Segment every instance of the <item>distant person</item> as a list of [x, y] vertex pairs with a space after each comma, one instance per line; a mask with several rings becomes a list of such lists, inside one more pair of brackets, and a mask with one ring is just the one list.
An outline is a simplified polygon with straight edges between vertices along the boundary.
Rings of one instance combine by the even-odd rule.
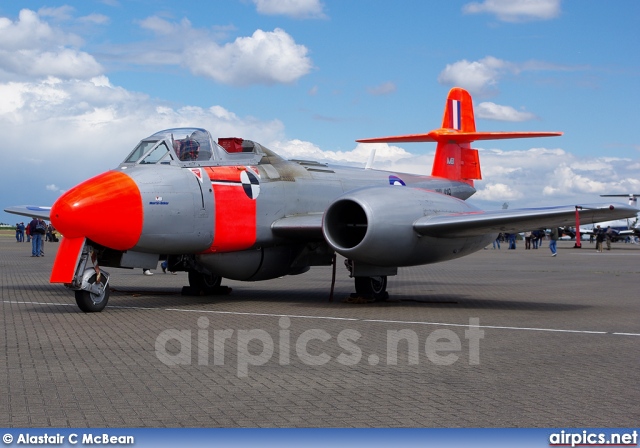
[[52, 242], [53, 240], [53, 235], [54, 229], [52, 225], [50, 224], [47, 226], [45, 240], [46, 241]]
[[531, 245], [532, 233], [531, 231], [528, 231], [524, 233], [525, 245], [525, 250], [529, 250], [531, 249]]
[[32, 249], [32, 257], [40, 257], [42, 250], [42, 237], [46, 231], [46, 224], [41, 220], [37, 218], [33, 218], [33, 220], [29, 224], [29, 232], [31, 237]]
[[20, 223], [16, 223], [16, 242], [21, 242], [20, 237], [20, 227], [19, 229]]
[[493, 242], [493, 249], [495, 250], [497, 245], [497, 249], [500, 249], [500, 242], [503, 236], [502, 233], [499, 233], [495, 240]]
[[557, 241], [559, 237], [559, 230], [556, 226], [551, 229], [549, 247], [552, 253], [552, 257], [558, 256], [557, 255]]
[[611, 250], [611, 243], [614, 236], [614, 232], [612, 228], [609, 226], [608, 226], [605, 232], [605, 237], [607, 248], [607, 250]]
[[31, 241], [30, 224], [30, 223], [25, 226], [26, 243]]
[[43, 219], [39, 218], [38, 228], [41, 232], [44, 227], [44, 232], [41, 236], [40, 251], [40, 256], [44, 256], [45, 255], [44, 250], [44, 243], [46, 240], [47, 227], [48, 227], [46, 223]]
[[516, 235], [515, 233], [512, 233], [508, 234], [508, 243], [509, 241], [508, 249], [512, 249], [515, 250], [516, 248]]
[[599, 252], [603, 252], [603, 244], [605, 237], [603, 229], [601, 229], [600, 225], [598, 225], [595, 230], [596, 234], [596, 251]]

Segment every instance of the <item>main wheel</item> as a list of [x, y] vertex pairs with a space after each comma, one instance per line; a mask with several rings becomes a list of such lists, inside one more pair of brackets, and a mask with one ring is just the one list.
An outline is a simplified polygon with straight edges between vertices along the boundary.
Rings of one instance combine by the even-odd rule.
[[[83, 290], [76, 290], [75, 295], [76, 303], [81, 310], [86, 313], [102, 311], [106, 306], [108, 301], [110, 292], [108, 287], [106, 285], [107, 279], [105, 275], [101, 275], [100, 282], [103, 286], [101, 294], [95, 294], [89, 291]], [[90, 279], [90, 283], [96, 283], [97, 274], [94, 274]]]
[[212, 275], [208, 275], [192, 270], [188, 272], [189, 285], [193, 288], [202, 291], [206, 294], [213, 294], [220, 286], [222, 278], [219, 276]]
[[355, 281], [356, 294], [366, 297], [370, 297], [377, 301], [383, 301], [387, 300], [389, 296], [386, 290], [387, 286], [387, 276], [376, 276], [372, 277], [354, 277]]

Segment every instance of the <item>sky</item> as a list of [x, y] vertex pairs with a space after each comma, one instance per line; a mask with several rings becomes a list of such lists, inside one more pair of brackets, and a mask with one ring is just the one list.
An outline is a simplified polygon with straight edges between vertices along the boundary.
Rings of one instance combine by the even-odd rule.
[[[359, 145], [355, 139], [424, 132], [440, 127], [447, 91], [454, 86], [466, 88], [473, 95], [478, 131], [562, 131], [563, 137], [475, 142], [472, 147], [479, 149], [483, 179], [476, 182], [477, 192], [468, 202], [485, 209], [574, 204], [607, 201], [598, 195], [640, 193], [640, 50], [640, 3], [636, 0], [601, 1], [521, 0], [434, 1], [318, 0], [221, 0], [209, 1], [131, 0], [35, 1], [0, 2], [0, 208], [15, 205], [51, 205], [61, 193], [85, 179], [117, 166], [141, 139], [165, 128], [191, 126], [207, 128], [215, 138], [233, 136], [254, 140], [288, 158], [303, 158], [364, 167], [372, 147], [377, 148], [373, 168], [430, 175], [435, 147], [433, 143]], [[0, 222], [14, 223], [21, 218], [0, 211]]]

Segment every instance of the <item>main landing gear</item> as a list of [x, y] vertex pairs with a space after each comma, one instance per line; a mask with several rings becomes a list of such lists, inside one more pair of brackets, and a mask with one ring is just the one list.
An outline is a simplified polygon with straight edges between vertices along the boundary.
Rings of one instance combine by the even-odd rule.
[[346, 259], [345, 261], [345, 265], [350, 274], [354, 279], [356, 293], [351, 295], [367, 299], [371, 299], [375, 301], [387, 301], [389, 297], [387, 290], [387, 275], [367, 276], [354, 276], [354, 266], [352, 260]]
[[227, 294], [230, 292], [230, 288], [221, 286], [222, 277], [218, 276], [207, 274], [193, 270], [189, 270], [188, 273], [189, 287], [183, 287], [183, 294], [188, 295], [204, 295]]
[[387, 285], [387, 276], [374, 276], [372, 277], [354, 277], [356, 293], [359, 296], [372, 299], [375, 301], [384, 301], [388, 300], [389, 296], [388, 292], [386, 291]]

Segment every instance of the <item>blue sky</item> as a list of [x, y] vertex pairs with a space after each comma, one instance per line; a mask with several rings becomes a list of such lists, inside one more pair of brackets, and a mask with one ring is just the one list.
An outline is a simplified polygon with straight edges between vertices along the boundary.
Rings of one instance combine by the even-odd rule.
[[[311, 0], [121, 1], [26, 1], [0, 3], [0, 132], [2, 136], [0, 206], [29, 204], [50, 205], [65, 190], [89, 177], [116, 166], [141, 139], [163, 128], [201, 125], [217, 137], [236, 136], [255, 140], [288, 157], [303, 157], [364, 166], [371, 147], [354, 143], [357, 138], [424, 132], [440, 126], [446, 94], [453, 85], [466, 87], [473, 94], [478, 130], [564, 131], [564, 136], [549, 139], [478, 142], [484, 179], [476, 184], [478, 192], [470, 201], [484, 208], [517, 207], [597, 202], [601, 193], [640, 193], [640, 143], [636, 129], [640, 119], [640, 3], [634, 0], [612, 2], [544, 0], [415, 1]], [[375, 168], [430, 174], [434, 144], [377, 145]], [[0, 212], [0, 221], [14, 223], [17, 217]]]

